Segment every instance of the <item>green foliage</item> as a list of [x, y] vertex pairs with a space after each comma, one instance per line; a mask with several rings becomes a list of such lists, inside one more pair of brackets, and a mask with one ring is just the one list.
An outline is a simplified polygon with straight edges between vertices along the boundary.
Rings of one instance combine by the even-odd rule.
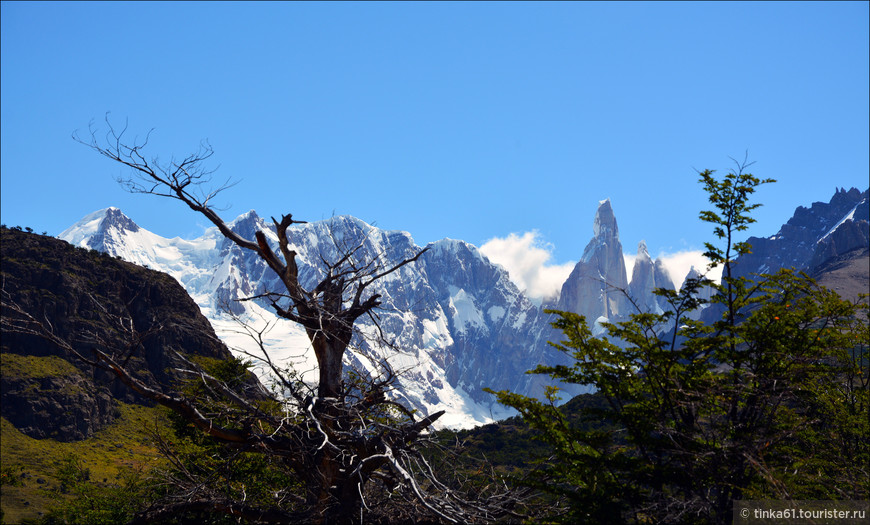
[[702, 221], [714, 224], [714, 234], [718, 239], [726, 241], [724, 249], [708, 242], [704, 244], [708, 251], [704, 254], [712, 261], [712, 267], [731, 262], [733, 249], [734, 257], [748, 253], [751, 246], [744, 242], [732, 242], [732, 234], [747, 230], [749, 224], [756, 222], [749, 213], [762, 204], [749, 204], [749, 199], [758, 185], [777, 182], [773, 179], [760, 179], [748, 173], [743, 173], [743, 169], [748, 166], [744, 163], [737, 172], [731, 171], [720, 180], [715, 179], [713, 170], [706, 170], [700, 173], [699, 179], [708, 195], [710, 201], [718, 211], [702, 211], [699, 216]]
[[[227, 498], [271, 507], [299, 484], [286, 474], [287, 470], [280, 459], [244, 449], [223, 446], [189, 425], [183, 418], [170, 411], [163, 411], [167, 426], [149, 425], [151, 442], [166, 460], [146, 471], [140, 465], [119, 470], [111, 483], [94, 476], [78, 454], [68, 453], [57, 460], [53, 478], [57, 480], [56, 491], [64, 498], [41, 518], [30, 522], [39, 525], [111, 524], [128, 522], [154, 502], [174, 497], [169, 487], [184, 486], [184, 479], [188, 476], [206, 480], [215, 487], [220, 487]], [[237, 386], [248, 380], [250, 363], [238, 359], [224, 360], [198, 356], [194, 358], [207, 373], [229, 385]], [[186, 396], [196, 396], [203, 401], [203, 410], [226, 413], [225, 422], [233, 417], [219, 396], [205, 388], [202, 382], [192, 380], [181, 387]], [[237, 523], [236, 519], [219, 512], [212, 513], [197, 511], [177, 514], [170, 523], [199, 523], [219, 525]]]
[[11, 378], [23, 378], [36, 379], [48, 377], [64, 377], [76, 374], [82, 375], [81, 371], [70, 362], [57, 356], [42, 356], [20, 355], [9, 352], [3, 352], [0, 356], [0, 368], [4, 377]]
[[445, 444], [449, 444], [456, 441], [461, 442], [470, 455], [488, 460], [503, 472], [521, 474], [524, 470], [533, 467], [533, 458], [546, 456], [550, 454], [552, 449], [547, 443], [539, 439], [540, 433], [528, 427], [521, 418], [517, 417], [511, 419], [474, 428], [456, 431], [443, 430], [438, 433], [439, 441]]
[[75, 442], [59, 442], [52, 439], [35, 439], [23, 434], [4, 418], [0, 420], [2, 431], [0, 452], [3, 476], [2, 493], [2, 508], [7, 523], [20, 523], [36, 519], [39, 513], [47, 513], [50, 508], [61, 505], [78, 498], [78, 491], [71, 485], [66, 493], [61, 491], [61, 480], [57, 475], [66, 458], [75, 457], [82, 468], [90, 472], [89, 484], [93, 485], [95, 491], [110, 490], [133, 471], [140, 469], [144, 475], [163, 461], [157, 454], [153, 440], [145, 428], [157, 421], [165, 425], [165, 409], [119, 403], [120, 417], [90, 438]]
[[[300, 484], [290, 473], [290, 469], [283, 458], [246, 447], [235, 447], [220, 443], [194, 427], [182, 416], [172, 411], [169, 416], [171, 435], [163, 435], [155, 429], [154, 438], [162, 454], [169, 459], [171, 466], [160, 473], [160, 477], [167, 482], [165, 486], [185, 487], [188, 479], [208, 480], [209, 485], [219, 489], [226, 501], [243, 501], [250, 505], [266, 508], [277, 506], [292, 507], [293, 493], [301, 493]], [[228, 429], [240, 424], [265, 425], [262, 421], [240, 416], [239, 410], [197, 378], [186, 383], [182, 389], [185, 395], [198, 400], [199, 409]], [[250, 378], [251, 362], [237, 358], [226, 360], [197, 357], [193, 358], [209, 375], [233, 388], [238, 387]], [[228, 515], [217, 512], [213, 515], [201, 514], [195, 522], [223, 523], [236, 523]], [[270, 400], [259, 401], [259, 408], [265, 412], [277, 412], [282, 408]]]
[[60, 490], [63, 494], [69, 492], [72, 488], [76, 487], [82, 483], [87, 482], [91, 477], [90, 469], [85, 467], [77, 456], [73, 455], [69, 455], [62, 459], [61, 465], [58, 469], [57, 476], [60, 481]]
[[42, 518], [33, 522], [36, 525], [113, 525], [129, 522], [152, 495], [155, 489], [154, 485], [137, 470], [126, 471], [118, 484], [102, 485], [91, 482], [89, 470], [83, 467], [75, 456], [66, 457], [57, 474], [61, 482], [61, 493], [72, 493], [73, 498], [61, 505], [54, 507]]
[[25, 471], [22, 465], [0, 465], [0, 485], [16, 486], [18, 487], [23, 486], [23, 482], [21, 479], [21, 474]]
[[[558, 518], [573, 523], [625, 522], [640, 523], [729, 523], [733, 499], [866, 499], [870, 494], [868, 429], [868, 323], [866, 305], [855, 305], [816, 285], [808, 276], [785, 270], [751, 280], [732, 277], [731, 266], [736, 255], [748, 253], [750, 245], [734, 242], [732, 236], [752, 222], [748, 198], [762, 181], [740, 170], [719, 181], [707, 170], [700, 177], [716, 210], [701, 213], [701, 219], [715, 224], [714, 234], [725, 246], [706, 245], [713, 265], [724, 265], [722, 285], [701, 279], [686, 283], [679, 291], [657, 290], [671, 307], [663, 314], [637, 313], [624, 322], [605, 324], [606, 337], [593, 337], [585, 319], [575, 313], [549, 311], [558, 316], [552, 325], [563, 333], [565, 339], [553, 345], [573, 358], [573, 366], [540, 366], [529, 373], [546, 374], [560, 382], [593, 385], [605, 403], [586, 407], [574, 422], [555, 407], [557, 388], [549, 389], [543, 402], [505, 391], [495, 393], [501, 403], [514, 408], [554, 449], [553, 455], [531, 484], [565, 499], [570, 512]], [[707, 325], [684, 317], [704, 304], [696, 295], [702, 286], [714, 286], [717, 292], [708, 307], [723, 314], [718, 321]], [[666, 325], [674, 327], [670, 338], [660, 335]]]

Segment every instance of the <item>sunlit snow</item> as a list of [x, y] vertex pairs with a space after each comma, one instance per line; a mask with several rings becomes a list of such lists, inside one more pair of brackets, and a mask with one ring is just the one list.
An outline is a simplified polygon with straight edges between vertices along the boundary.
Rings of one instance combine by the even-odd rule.
[[[235, 355], [252, 360], [255, 373], [268, 388], [275, 383], [274, 369], [293, 369], [301, 380], [313, 386], [318, 380], [317, 363], [308, 337], [301, 327], [278, 317], [269, 309], [253, 301], [240, 302], [235, 316], [223, 311], [216, 302], [216, 290], [223, 288], [245, 294], [251, 293], [250, 268], [240, 273], [237, 256], [220, 251], [227, 243], [215, 227], [208, 229], [202, 237], [191, 240], [164, 238], [138, 227], [115, 207], [89, 214], [58, 237], [78, 246], [103, 250], [131, 262], [166, 272], [183, 285], [212, 325], [217, 335]], [[449, 327], [451, 321], [457, 334], [472, 328], [486, 328], [486, 320], [474, 297], [463, 289], [450, 286], [449, 313], [437, 306], [425, 312], [393, 311], [382, 314], [382, 321], [397, 319], [400, 351], [376, 346], [353, 350], [345, 355], [345, 366], [355, 366], [372, 375], [380, 375], [386, 362], [396, 374], [400, 387], [393, 394], [426, 413], [446, 410], [435, 427], [468, 428], [512, 415], [512, 411], [493, 403], [483, 404], [474, 401], [462, 386], [452, 386], [445, 379], [445, 369], [432, 356], [442, 356], [455, 343]], [[331, 247], [320, 244], [333, 228], [329, 223], [292, 225], [300, 267], [329, 254]], [[403, 232], [381, 232], [355, 218], [337, 217], [331, 223], [347, 223], [365, 233], [368, 253], [382, 254], [403, 243], [415, 250], [411, 236]], [[417, 289], [419, 278], [406, 267], [379, 282], [380, 287], [392, 281], [412, 291]], [[232, 221], [232, 227], [250, 219], [274, 244], [278, 238], [268, 224], [251, 211]], [[453, 252], [464, 249], [482, 259], [477, 250], [460, 241], [445, 240], [435, 244], [435, 249]], [[379, 334], [373, 324], [359, 323], [360, 332], [374, 341]], [[494, 321], [506, 315], [504, 308], [492, 305], [486, 312]]]

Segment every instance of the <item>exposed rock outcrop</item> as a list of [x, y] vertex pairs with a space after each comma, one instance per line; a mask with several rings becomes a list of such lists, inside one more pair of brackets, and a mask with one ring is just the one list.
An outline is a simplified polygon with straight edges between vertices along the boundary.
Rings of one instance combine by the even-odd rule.
[[[57, 336], [71, 342], [75, 349], [86, 356], [94, 346], [129, 356], [127, 367], [133, 375], [150, 384], [168, 388], [179, 378], [173, 371], [173, 350], [187, 355], [218, 359], [230, 358], [231, 354], [215, 335], [209, 323], [182, 287], [168, 275], [124, 262], [102, 253], [72, 246], [58, 239], [2, 228], [2, 277], [4, 292], [3, 316], [11, 319], [10, 300], [38, 319], [47, 321]], [[27, 435], [38, 438], [51, 437], [65, 442], [86, 438], [114, 419], [118, 413], [112, 398], [127, 402], [146, 402], [108, 372], [95, 370], [61, 348], [35, 335], [11, 332], [4, 330], [2, 341], [2, 416]], [[132, 339], [130, 328], [142, 338], [137, 342]]]
[[870, 246], [870, 202], [865, 191], [863, 200], [856, 205], [845, 217], [824, 236], [816, 242], [813, 256], [808, 266], [811, 271], [828, 261], [858, 249], [864, 249]]
[[627, 274], [623, 257], [622, 246], [619, 239], [617, 223], [609, 199], [601, 201], [596, 212], [593, 229], [594, 237], [585, 248], [582, 258], [575, 266], [562, 288], [557, 309], [579, 313], [585, 316], [590, 325], [603, 320], [613, 320], [618, 316], [630, 313], [630, 303], [624, 294], [628, 288]]
[[816, 202], [809, 208], [801, 206], [796, 209], [794, 214], [775, 235], [767, 238], [751, 237], [746, 241], [752, 246], [752, 252], [740, 257], [734, 269], [734, 276], [750, 277], [754, 273], [770, 273], [782, 268], [794, 268], [800, 270], [811, 270], [828, 259], [868, 244], [868, 226], [870, 219], [867, 202], [870, 190], [860, 191], [853, 187], [849, 190], [838, 189], [828, 203]]
[[661, 313], [665, 311], [667, 305], [657, 296], [652, 292], [656, 289], [663, 288], [674, 290], [675, 287], [661, 260], [652, 261], [645, 242], [641, 241], [638, 245], [637, 256], [635, 260], [630, 283], [628, 289], [629, 295], [634, 302], [636, 307], [642, 312]]

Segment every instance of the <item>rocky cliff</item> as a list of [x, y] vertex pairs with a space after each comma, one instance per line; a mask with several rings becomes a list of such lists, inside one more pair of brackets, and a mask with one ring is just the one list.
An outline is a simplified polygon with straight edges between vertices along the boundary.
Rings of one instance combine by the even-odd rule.
[[[344, 368], [366, 374], [379, 374], [385, 362], [397, 373], [396, 397], [425, 413], [447, 410], [438, 423], [452, 427], [471, 426], [509, 415], [483, 388], [514, 389], [524, 394], [541, 395], [544, 379], [524, 373], [541, 363], [561, 362], [565, 356], [547, 344], [548, 317], [515, 286], [505, 269], [490, 262], [474, 245], [458, 240], [446, 239], [431, 243], [419, 259], [373, 283], [369, 290], [380, 295], [381, 306], [375, 318], [361, 317], [355, 326], [360, 330], [345, 355]], [[239, 326], [227, 317], [232, 313], [250, 326], [271, 325], [268, 341], [269, 357], [297, 370], [305, 381], [316, 381], [316, 363], [306, 334], [298, 325], [276, 317], [266, 300], [241, 302], [237, 299], [281, 289], [276, 276], [256, 255], [231, 243], [213, 227], [196, 239], [165, 239], [139, 226], [113, 207], [86, 216], [59, 236], [74, 245], [100, 250], [134, 263], [168, 272], [182, 284], [233, 351], [259, 352], [248, 338], [238, 337]], [[421, 251], [408, 232], [382, 230], [353, 217], [340, 216], [321, 221], [293, 225], [287, 232], [290, 247], [296, 251], [300, 281], [311, 290], [323, 276], [325, 261], [338, 261], [347, 249], [353, 249], [356, 261], [372, 261], [384, 269]], [[272, 224], [251, 211], [239, 216], [228, 225], [242, 237], [252, 238], [259, 230], [277, 250], [277, 234]], [[269, 371], [261, 368], [261, 380], [270, 382]], [[378, 343], [382, 333], [393, 346]]]
[[800, 270], [811, 271], [828, 260], [868, 245], [868, 228], [870, 224], [869, 189], [862, 192], [855, 188], [849, 190], [838, 189], [829, 202], [815, 202], [808, 208], [800, 205], [792, 216], [775, 235], [766, 238], [750, 237], [747, 241], [752, 247], [752, 253], [741, 256], [735, 268], [735, 276], [749, 277], [754, 273], [770, 273], [782, 268], [794, 268]]
[[587, 245], [580, 260], [575, 266], [562, 288], [556, 308], [560, 310], [575, 312], [585, 316], [591, 325], [599, 321], [614, 320], [630, 312], [630, 304], [625, 295], [628, 285], [627, 274], [616, 219], [609, 199], [600, 202], [595, 215], [593, 226], [593, 238]]
[[637, 308], [642, 312], [663, 313], [669, 305], [652, 292], [660, 287], [675, 291], [675, 287], [662, 261], [658, 259], [654, 262], [650, 256], [645, 242], [641, 241], [638, 246], [637, 255], [635, 260], [630, 283], [627, 292]]
[[[127, 366], [136, 377], [168, 389], [178, 378], [172, 370], [172, 349], [189, 356], [226, 359], [232, 355], [215, 335], [209, 323], [182, 287], [170, 276], [119, 260], [103, 253], [75, 247], [56, 239], [2, 227], [0, 236], [2, 255], [3, 316], [8, 320], [16, 316], [8, 307], [13, 302], [52, 328], [54, 334], [70, 342], [77, 351], [86, 356], [94, 345], [110, 351], [123, 351], [132, 348]], [[0, 383], [3, 417], [28, 436], [69, 441], [84, 439], [114, 420], [118, 413], [115, 400], [144, 404], [142, 399], [107, 372], [94, 369], [45, 339], [34, 335], [11, 332], [4, 326], [2, 341], [2, 379]], [[141, 338], [134, 341], [130, 334], [136, 334]]]

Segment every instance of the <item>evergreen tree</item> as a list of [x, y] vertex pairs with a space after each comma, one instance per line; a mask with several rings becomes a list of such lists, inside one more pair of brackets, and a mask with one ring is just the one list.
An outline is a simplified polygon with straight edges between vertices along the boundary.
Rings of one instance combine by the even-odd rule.
[[[501, 403], [518, 410], [530, 426], [539, 430], [555, 451], [534, 479], [537, 487], [564, 498], [568, 512], [558, 517], [572, 523], [730, 523], [733, 499], [866, 499], [870, 493], [868, 429], [868, 340], [867, 304], [853, 304], [818, 286], [805, 274], [786, 269], [748, 279], [732, 277], [736, 258], [751, 251], [751, 246], [734, 238], [754, 221], [749, 213], [760, 205], [748, 202], [757, 186], [775, 181], [744, 173], [745, 163], [719, 180], [710, 169], [699, 174], [714, 210], [701, 212], [700, 219], [713, 224], [716, 241], [705, 245], [712, 266], [724, 267], [720, 285], [704, 278], [688, 280], [679, 291], [660, 289], [655, 292], [671, 306], [662, 314], [638, 312], [624, 322], [605, 324], [606, 336], [593, 337], [585, 318], [572, 312], [548, 311], [557, 316], [552, 325], [564, 334], [564, 340], [552, 344], [574, 358], [571, 366], [540, 366], [529, 373], [546, 374], [559, 381], [594, 386], [602, 403], [588, 405], [578, 421], [569, 422], [556, 407], [558, 388], [550, 388], [544, 402], [506, 391], [493, 392]], [[687, 318], [686, 313], [702, 308], [720, 314], [717, 321], [707, 324]], [[707, 285], [717, 291], [708, 304], [697, 295]], [[662, 326], [673, 328], [663, 336]]]

